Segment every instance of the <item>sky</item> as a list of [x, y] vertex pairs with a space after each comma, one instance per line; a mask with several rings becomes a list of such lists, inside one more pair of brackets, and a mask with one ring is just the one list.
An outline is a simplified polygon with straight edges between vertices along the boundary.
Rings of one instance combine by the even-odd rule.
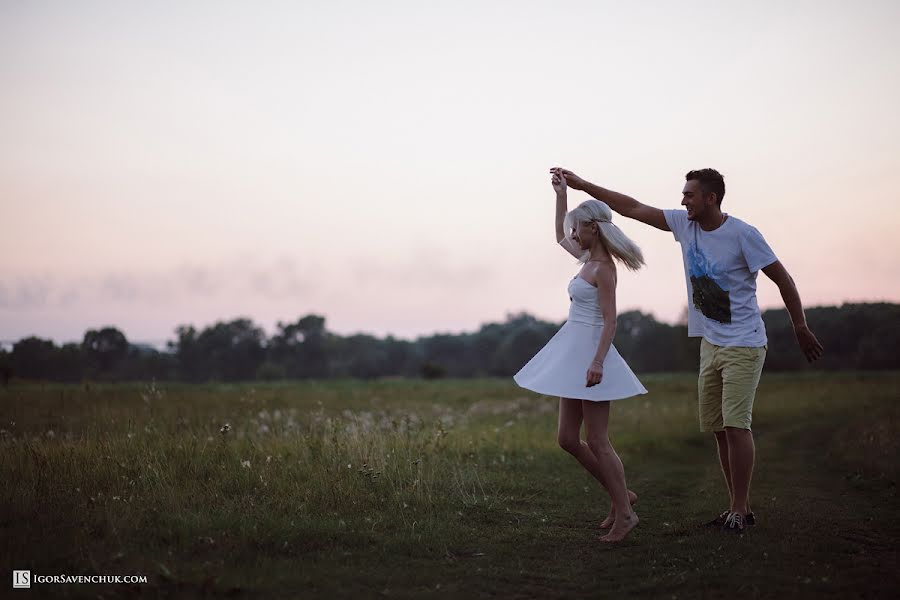
[[[3, 0], [0, 17], [0, 341], [35, 335], [61, 342], [81, 340], [86, 329], [115, 325], [133, 342], [165, 343], [178, 325], [208, 326], [219, 320], [249, 317], [271, 335], [279, 323], [318, 313], [334, 333], [412, 336], [471, 330], [522, 311], [559, 323], [568, 313], [567, 283], [579, 266], [555, 241], [549, 167], [564, 166], [593, 182], [661, 208], [678, 208], [686, 171], [713, 166], [726, 176], [725, 212], [757, 226], [796, 282], [805, 307], [867, 301], [900, 301], [900, 39], [898, 2], [446, 2], [168, 2]], [[679, 320], [687, 301], [680, 250], [672, 235], [619, 216], [613, 220], [643, 248], [647, 266], [634, 275], [620, 268], [617, 310], [640, 309], [667, 323]], [[757, 292], [762, 309], [784, 306], [775, 285], [760, 274]], [[571, 190], [570, 207], [588, 196]]]

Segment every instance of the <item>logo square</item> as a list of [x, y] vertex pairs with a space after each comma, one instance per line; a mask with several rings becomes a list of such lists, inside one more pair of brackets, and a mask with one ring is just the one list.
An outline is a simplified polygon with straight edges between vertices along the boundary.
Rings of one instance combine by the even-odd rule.
[[30, 570], [13, 570], [13, 588], [31, 588], [31, 574]]

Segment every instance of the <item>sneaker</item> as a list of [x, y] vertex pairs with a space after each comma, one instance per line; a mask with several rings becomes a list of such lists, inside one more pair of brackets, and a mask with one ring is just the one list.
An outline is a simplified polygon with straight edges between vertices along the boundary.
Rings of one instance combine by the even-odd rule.
[[721, 528], [724, 524], [730, 512], [728, 509], [714, 519], [704, 524], [705, 527], [716, 527]]
[[[721, 513], [718, 517], [704, 524], [705, 527], [714, 527], [721, 528], [725, 523], [731, 511], [727, 510]], [[754, 513], [751, 512], [744, 516], [744, 525], [755, 525], [755, 520]]]
[[731, 512], [727, 517], [725, 522], [722, 527], [723, 531], [741, 534], [744, 532], [745, 524], [745, 517], [739, 513], [735, 512]]

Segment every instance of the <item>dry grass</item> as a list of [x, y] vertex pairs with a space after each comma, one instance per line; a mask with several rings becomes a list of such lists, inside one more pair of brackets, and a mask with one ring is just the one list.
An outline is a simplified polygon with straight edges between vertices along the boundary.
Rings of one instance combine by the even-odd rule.
[[[642, 596], [844, 597], [892, 595], [896, 590], [896, 481], [898, 373], [764, 377], [755, 411], [758, 463], [754, 484], [754, 509], [762, 522], [742, 539], [696, 528], [694, 524], [720, 511], [724, 498], [711, 440], [695, 431], [695, 379], [690, 375], [643, 377], [652, 394], [614, 404], [612, 434], [639, 502], [642, 524], [628, 542], [612, 549], [595, 541], [595, 526], [609, 505], [595, 482], [555, 442], [556, 400], [525, 393], [506, 380], [335, 382], [253, 385], [14, 386], [0, 393], [0, 461], [5, 482], [2, 518], [8, 565], [41, 573], [148, 574], [150, 585], [106, 589], [105, 594], [286, 596], [314, 593], [326, 595], [569, 597], [611, 592]], [[71, 586], [52, 590], [59, 597], [96, 596], [98, 586]]]

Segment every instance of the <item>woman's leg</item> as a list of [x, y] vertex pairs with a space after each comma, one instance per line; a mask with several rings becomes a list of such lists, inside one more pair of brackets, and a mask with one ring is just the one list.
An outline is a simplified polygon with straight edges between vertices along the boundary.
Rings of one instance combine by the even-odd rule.
[[[603, 469], [587, 442], [580, 439], [580, 431], [583, 418], [582, 401], [575, 399], [560, 398], [559, 411], [558, 440], [559, 446], [574, 456], [585, 468], [608, 492], [609, 489], [605, 482]], [[601, 528], [609, 528], [615, 521], [615, 506], [613, 502], [608, 516], [601, 524]], [[637, 496], [629, 490], [628, 494], [630, 505], [637, 501]]]
[[582, 408], [582, 401], [577, 399], [560, 398], [559, 409], [559, 418], [557, 439], [560, 447], [574, 456], [584, 467], [594, 477], [606, 488], [603, 470], [587, 443], [580, 439], [580, 432], [583, 419]]
[[624, 538], [638, 522], [637, 516], [632, 509], [625, 480], [624, 468], [608, 437], [608, 425], [610, 406], [609, 401], [583, 401], [582, 411], [587, 433], [587, 443], [601, 468], [606, 488], [610, 495], [616, 516], [610, 533], [601, 539], [608, 541], [618, 541]]
[[[602, 529], [607, 529], [611, 528], [615, 521], [616, 516], [615, 505], [611, 503], [609, 512], [606, 518], [603, 520], [599, 526]], [[637, 500], [637, 495], [632, 491], [628, 489], [629, 502], [633, 507]]]

